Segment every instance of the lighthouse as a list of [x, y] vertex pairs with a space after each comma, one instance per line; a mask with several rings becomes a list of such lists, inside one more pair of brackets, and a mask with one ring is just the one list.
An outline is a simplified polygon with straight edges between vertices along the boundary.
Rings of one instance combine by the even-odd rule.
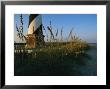
[[26, 43], [26, 48], [36, 48], [43, 45], [44, 43], [44, 37], [42, 29], [42, 16], [39, 14], [30, 14], [29, 16], [29, 20], [28, 29], [26, 37], [27, 38]]

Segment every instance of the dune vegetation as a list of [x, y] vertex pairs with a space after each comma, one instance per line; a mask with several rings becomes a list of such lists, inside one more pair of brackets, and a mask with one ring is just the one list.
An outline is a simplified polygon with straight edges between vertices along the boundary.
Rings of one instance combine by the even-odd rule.
[[[15, 47], [14, 58], [14, 63], [15, 75], [19, 75], [20, 71], [19, 69], [21, 68], [21, 69], [26, 66], [26, 71], [27, 69], [31, 70], [34, 69], [30, 67], [33, 67], [31, 66], [38, 67], [38, 65], [44, 65], [42, 64], [50, 65], [59, 64], [63, 64], [72, 63], [74, 59], [75, 60], [78, 59], [80, 57], [85, 55], [85, 52], [89, 47], [88, 43], [87, 43], [80, 38], [75, 35], [71, 34], [73, 33], [73, 29], [71, 29], [69, 35], [68, 33], [68, 37], [66, 41], [63, 40], [63, 35], [62, 37], [63, 31], [63, 29], [56, 31], [56, 33], [53, 33], [52, 25], [51, 24], [46, 28], [43, 26], [44, 31], [48, 31], [47, 38], [44, 45], [43, 46], [39, 46], [33, 49], [27, 49], [26, 50], [25, 45]], [[57, 38], [58, 34], [60, 34], [61, 38]], [[23, 70], [21, 74], [22, 76], [22, 74], [24, 70]], [[58, 32], [59, 31], [61, 32]]]
[[[85, 50], [89, 48], [88, 42], [87, 44], [86, 41], [84, 41], [80, 38], [72, 34], [73, 33], [73, 29], [71, 29], [67, 39], [65, 42], [63, 39], [62, 32], [63, 34], [63, 29], [61, 29], [61, 33], [58, 33], [58, 29], [56, 33], [53, 33], [53, 30], [51, 25], [51, 23], [49, 27], [48, 25], [46, 30], [43, 25], [43, 29], [46, 31], [50, 31], [47, 33], [51, 33], [49, 34], [47, 34], [47, 39], [47, 40], [44, 45], [40, 46], [39, 44], [36, 48], [32, 49], [27, 49], [24, 47], [25, 45], [15, 47], [15, 50], [19, 50], [15, 52], [15, 55], [20, 53], [24, 54], [22, 53], [27, 53], [27, 57], [29, 53], [30, 54], [34, 55], [32, 57], [36, 58], [36, 60], [41, 58], [41, 57], [43, 54], [47, 56], [48, 58], [46, 59], [51, 59], [55, 56], [63, 55], [62, 56], [70, 55], [74, 55], [74, 57], [78, 57], [78, 55], [85, 53]], [[56, 37], [58, 36], [58, 34], [62, 35], [60, 36], [61, 38]], [[48, 37], [49, 35], [51, 36], [49, 37]], [[59, 55], [57, 55], [58, 53]], [[28, 52], [29, 51], [31, 52]]]

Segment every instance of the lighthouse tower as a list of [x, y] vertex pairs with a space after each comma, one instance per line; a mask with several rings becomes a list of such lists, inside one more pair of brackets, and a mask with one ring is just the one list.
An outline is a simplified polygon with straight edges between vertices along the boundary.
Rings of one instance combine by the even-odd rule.
[[44, 43], [44, 37], [42, 29], [42, 18], [40, 14], [30, 14], [29, 17], [28, 32], [27, 33], [26, 39], [27, 37], [26, 44], [26, 48], [35, 48], [43, 45]]

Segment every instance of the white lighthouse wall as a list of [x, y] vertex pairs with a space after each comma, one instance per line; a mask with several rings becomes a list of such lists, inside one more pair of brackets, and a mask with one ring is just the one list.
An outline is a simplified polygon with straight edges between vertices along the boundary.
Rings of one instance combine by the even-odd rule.
[[[42, 20], [41, 15], [39, 15], [33, 20], [32, 21], [29, 26], [28, 30], [28, 34], [33, 34], [36, 29], [42, 24]], [[33, 28], [34, 26], [34, 30]]]

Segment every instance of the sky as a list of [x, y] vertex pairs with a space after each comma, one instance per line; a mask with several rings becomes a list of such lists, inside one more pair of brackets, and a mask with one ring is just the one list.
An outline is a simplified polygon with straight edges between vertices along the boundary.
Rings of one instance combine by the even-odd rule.
[[[46, 33], [47, 31], [48, 33], [47, 28], [47, 26], [49, 26], [51, 20], [52, 27], [53, 29], [53, 33], [56, 33], [57, 29], [58, 29], [59, 34], [58, 35], [59, 40], [61, 38], [60, 35], [62, 27], [63, 29], [63, 36], [64, 40], [67, 38], [72, 28], [73, 28], [73, 36], [74, 34], [83, 40], [89, 43], [97, 43], [97, 15], [95, 14], [42, 14], [42, 23], [45, 28], [46, 28], [46, 32], [43, 30], [43, 34], [45, 35], [45, 41], [46, 39]], [[22, 41], [18, 39], [20, 38], [17, 38], [16, 23], [19, 27], [20, 21], [20, 14], [15, 14], [14, 17], [14, 40], [17, 42], [22, 42]], [[26, 35], [28, 30], [29, 14], [21, 14], [23, 15], [23, 19], [24, 25], [23, 24], [24, 31], [24, 35]]]

